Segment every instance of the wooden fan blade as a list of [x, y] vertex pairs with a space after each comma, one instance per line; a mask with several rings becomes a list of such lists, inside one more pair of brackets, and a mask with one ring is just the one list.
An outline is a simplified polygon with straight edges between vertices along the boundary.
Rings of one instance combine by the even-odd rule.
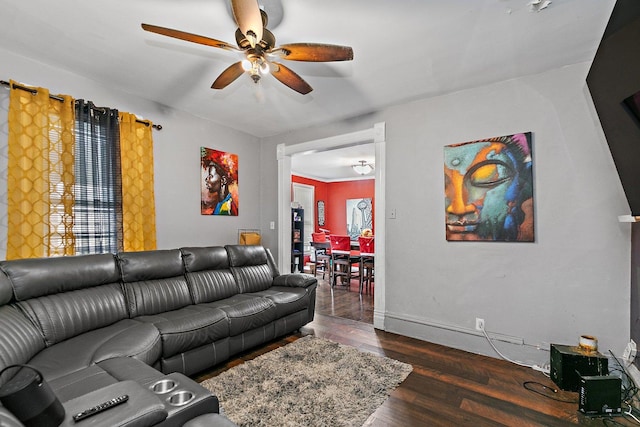
[[250, 42], [252, 48], [256, 46], [256, 44], [262, 40], [263, 34], [263, 24], [259, 6], [257, 0], [232, 0], [231, 3], [234, 16], [240, 30]]
[[344, 61], [353, 60], [353, 52], [352, 47], [335, 45], [310, 43], [293, 43], [279, 46], [271, 51], [270, 53], [278, 55], [287, 60], [315, 62]]
[[223, 71], [214, 82], [211, 87], [213, 89], [223, 89], [242, 75], [245, 71], [242, 66], [241, 62], [236, 62]]
[[278, 80], [282, 83], [294, 90], [304, 95], [305, 95], [313, 90], [311, 86], [298, 75], [293, 71], [282, 64], [275, 62], [271, 63], [275, 66], [271, 68], [271, 74]]
[[178, 30], [142, 23], [141, 25], [144, 30], [158, 34], [175, 38], [191, 42], [214, 47], [234, 51], [241, 51], [236, 47], [228, 43], [207, 37], [194, 34]]

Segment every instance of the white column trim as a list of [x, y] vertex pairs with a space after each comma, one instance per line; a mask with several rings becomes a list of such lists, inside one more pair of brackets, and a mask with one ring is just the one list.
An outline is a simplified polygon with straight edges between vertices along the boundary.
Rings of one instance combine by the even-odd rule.
[[290, 262], [291, 254], [291, 232], [292, 234], [291, 222], [291, 156], [285, 156], [285, 144], [280, 144], [277, 146], [278, 166], [278, 264], [278, 268], [281, 273], [291, 273], [291, 267]]
[[377, 123], [374, 127], [375, 159], [375, 258], [374, 314], [373, 323], [375, 328], [385, 330], [386, 299], [386, 196], [385, 192], [386, 172], [386, 134], [385, 123]]

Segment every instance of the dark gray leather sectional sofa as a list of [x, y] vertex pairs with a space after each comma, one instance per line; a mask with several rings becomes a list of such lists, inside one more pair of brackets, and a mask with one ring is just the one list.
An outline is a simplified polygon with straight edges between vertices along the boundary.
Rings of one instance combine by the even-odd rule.
[[[63, 425], [74, 425], [70, 418], [74, 412], [120, 395], [129, 393], [130, 401], [87, 420], [98, 425], [103, 414], [107, 426], [226, 426], [230, 422], [219, 415], [217, 398], [188, 377], [222, 362], [236, 354], [296, 330], [313, 319], [317, 281], [313, 276], [298, 274], [280, 275], [269, 251], [262, 247], [229, 245], [224, 247], [188, 247], [180, 249], [6, 261], [0, 262], [0, 369], [13, 364], [28, 364], [38, 369], [64, 405], [67, 414]], [[0, 423], [9, 425], [12, 414], [0, 406]], [[0, 386], [10, 380], [11, 371], [0, 376]]]

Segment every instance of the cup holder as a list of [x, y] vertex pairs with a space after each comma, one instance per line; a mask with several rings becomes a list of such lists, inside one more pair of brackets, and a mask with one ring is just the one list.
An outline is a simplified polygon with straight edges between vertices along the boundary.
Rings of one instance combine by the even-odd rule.
[[194, 399], [195, 395], [189, 391], [183, 390], [175, 393], [170, 396], [168, 400], [169, 404], [176, 406], [182, 406], [187, 404]]
[[162, 394], [170, 392], [176, 388], [177, 384], [174, 380], [168, 379], [162, 379], [152, 384], [151, 389], [154, 393], [158, 394]]

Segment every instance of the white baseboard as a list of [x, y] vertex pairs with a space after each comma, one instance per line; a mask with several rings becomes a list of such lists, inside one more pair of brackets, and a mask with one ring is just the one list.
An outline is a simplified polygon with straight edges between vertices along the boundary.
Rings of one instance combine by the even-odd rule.
[[373, 321], [373, 325], [375, 329], [384, 330], [385, 330], [385, 313], [377, 310], [374, 310]]
[[[469, 327], [445, 323], [426, 318], [391, 312], [386, 312], [385, 319], [385, 330], [394, 333], [474, 353], [496, 358], [501, 358], [486, 339], [483, 333]], [[512, 336], [487, 330], [487, 334], [505, 357], [526, 365], [542, 365], [549, 362], [549, 349], [536, 346], [526, 343], [523, 337]]]
[[[438, 322], [428, 319], [402, 314], [386, 312], [386, 318], [413, 323], [425, 326], [472, 335], [484, 338], [484, 334], [480, 331], [466, 327]], [[511, 336], [493, 332], [487, 331], [488, 334], [492, 340], [496, 340], [518, 345], [524, 345], [524, 339], [520, 337]]]

